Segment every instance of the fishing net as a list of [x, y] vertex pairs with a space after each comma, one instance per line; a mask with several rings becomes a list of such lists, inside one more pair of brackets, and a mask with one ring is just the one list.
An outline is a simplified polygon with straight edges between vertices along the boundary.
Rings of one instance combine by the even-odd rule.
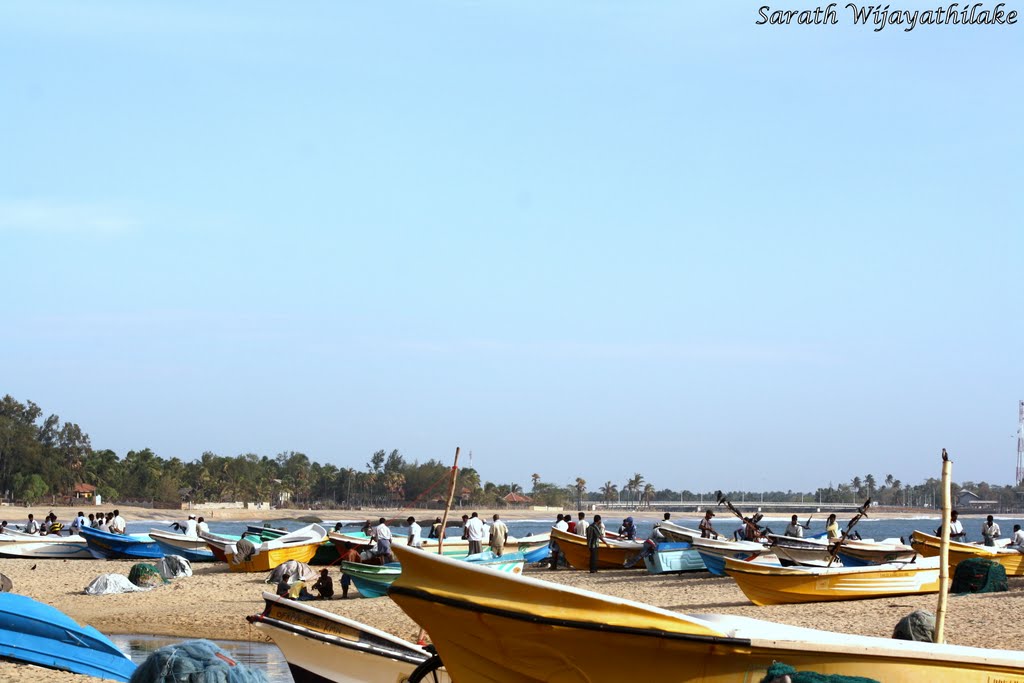
[[984, 558], [971, 558], [957, 563], [950, 592], [958, 594], [1001, 592], [1008, 591], [1008, 582], [1005, 569], [1001, 564]]
[[288, 560], [272, 570], [266, 580], [266, 583], [278, 584], [283, 579], [287, 579], [289, 584], [296, 580], [300, 580], [305, 581], [315, 579], [318, 574], [308, 564], [300, 562], [296, 560]]
[[179, 644], [166, 646], [154, 651], [136, 670], [129, 683], [176, 683], [182, 681], [193, 683], [267, 683], [268, 679], [262, 671], [237, 662], [214, 643], [206, 640], [191, 640]]
[[858, 676], [847, 676], [835, 674], [829, 675], [797, 670], [783, 663], [777, 662], [769, 667], [761, 683], [881, 683], [877, 680]]
[[193, 572], [189, 560], [177, 555], [167, 555], [159, 560], [156, 565], [160, 574], [164, 579], [168, 579], [192, 576]]
[[137, 586], [151, 588], [167, 583], [156, 566], [144, 563], [139, 563], [132, 566], [128, 577], [130, 582]]
[[923, 642], [934, 642], [935, 618], [934, 614], [923, 610], [917, 610], [902, 618], [896, 626], [892, 637], [896, 639]]

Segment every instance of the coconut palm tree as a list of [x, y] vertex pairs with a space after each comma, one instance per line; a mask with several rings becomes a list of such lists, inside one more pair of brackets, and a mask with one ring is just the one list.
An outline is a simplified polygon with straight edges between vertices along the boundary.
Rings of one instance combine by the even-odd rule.
[[576, 480], [575, 487], [577, 503], [577, 509], [582, 509], [582, 499], [583, 495], [586, 490], [586, 480], [582, 478], [577, 477]]
[[617, 498], [618, 492], [618, 486], [610, 481], [606, 481], [604, 485], [600, 489], [606, 503], [610, 503], [613, 499]]

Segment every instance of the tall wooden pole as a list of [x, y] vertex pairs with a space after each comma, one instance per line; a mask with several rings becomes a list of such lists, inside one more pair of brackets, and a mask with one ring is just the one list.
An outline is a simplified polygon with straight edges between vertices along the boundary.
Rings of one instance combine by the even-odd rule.
[[460, 450], [459, 446], [456, 449], [454, 461], [452, 468], [450, 485], [447, 500], [442, 519], [442, 526], [439, 533], [438, 548], [438, 554], [443, 556], [443, 548], [446, 531], [446, 526], [449, 513], [452, 503], [456, 486], [458, 469], [457, 466]]
[[939, 593], [934, 636], [934, 643], [944, 643], [944, 625], [948, 595], [949, 563], [949, 549], [951, 513], [951, 476], [952, 462], [948, 457], [946, 449], [942, 449], [942, 510], [940, 556]]

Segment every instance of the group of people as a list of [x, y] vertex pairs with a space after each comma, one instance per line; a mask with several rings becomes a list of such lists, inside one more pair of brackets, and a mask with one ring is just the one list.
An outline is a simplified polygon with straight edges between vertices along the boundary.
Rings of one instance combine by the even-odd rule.
[[[997, 539], [1001, 538], [1001, 531], [999, 524], [995, 522], [993, 515], [988, 515], [982, 525], [981, 530], [982, 541], [985, 546], [994, 547]], [[950, 540], [963, 543], [968, 542], [967, 533], [962, 523], [958, 518], [958, 510], [953, 510], [950, 515], [949, 536]], [[1007, 547], [1024, 553], [1024, 532], [1019, 524], [1014, 524], [1013, 531]], [[941, 525], [935, 532], [935, 536], [940, 536], [942, 531]]]
[[[126, 534], [126, 521], [120, 516], [119, 509], [112, 512], [102, 513], [90, 513], [87, 518], [84, 513], [80, 510], [67, 529], [69, 535], [76, 535], [82, 528], [91, 528], [112, 533]], [[32, 513], [28, 513], [27, 520], [20, 530], [25, 533], [44, 535], [62, 535], [65, 530], [65, 525], [59, 521], [57, 515], [51, 511], [41, 522], [35, 519]], [[8, 527], [7, 521], [3, 521], [0, 525], [0, 533], [4, 532]]]
[[185, 535], [191, 538], [198, 538], [199, 532], [210, 533], [209, 527], [205, 520], [205, 518], [201, 516], [197, 518], [195, 514], [190, 514], [184, 523], [175, 523], [171, 526], [180, 531]]

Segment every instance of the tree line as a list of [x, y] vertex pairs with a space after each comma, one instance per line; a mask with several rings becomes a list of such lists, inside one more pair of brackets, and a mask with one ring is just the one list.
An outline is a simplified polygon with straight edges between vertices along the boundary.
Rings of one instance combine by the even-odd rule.
[[[91, 484], [107, 502], [156, 502], [173, 505], [188, 501], [199, 503], [224, 501], [271, 502], [306, 508], [411, 507], [437, 508], [447, 497], [451, 466], [434, 460], [408, 462], [398, 449], [375, 451], [361, 469], [314, 462], [305, 454], [287, 450], [272, 457], [250, 453], [226, 457], [208, 451], [188, 463], [177, 457], [163, 458], [148, 448], [128, 451], [123, 458], [110, 449], [93, 448], [87, 433], [77, 424], [63, 421], [56, 415], [43, 416], [43, 410], [30, 400], [23, 403], [6, 394], [0, 402], [0, 492], [5, 500], [33, 504], [45, 501], [62, 502], [70, 498], [77, 484]], [[621, 484], [609, 480], [591, 490], [583, 476], [568, 484], [545, 483], [539, 473], [532, 473], [529, 493], [516, 483], [483, 482], [474, 468], [460, 468], [455, 503], [490, 508], [503, 506], [509, 494], [518, 494], [534, 505], [583, 508], [586, 504], [626, 503], [639, 509], [656, 501], [714, 501], [714, 493], [658, 488], [638, 472]], [[861, 502], [868, 496], [884, 505], [932, 507], [939, 501], [939, 481], [933, 479], [908, 487], [890, 474], [880, 480], [870, 474], [810, 492], [778, 491], [730, 491], [725, 494], [733, 501], [818, 502]], [[965, 482], [953, 489], [968, 488], [985, 500], [997, 501], [1003, 510], [1020, 505], [1020, 488]]]

